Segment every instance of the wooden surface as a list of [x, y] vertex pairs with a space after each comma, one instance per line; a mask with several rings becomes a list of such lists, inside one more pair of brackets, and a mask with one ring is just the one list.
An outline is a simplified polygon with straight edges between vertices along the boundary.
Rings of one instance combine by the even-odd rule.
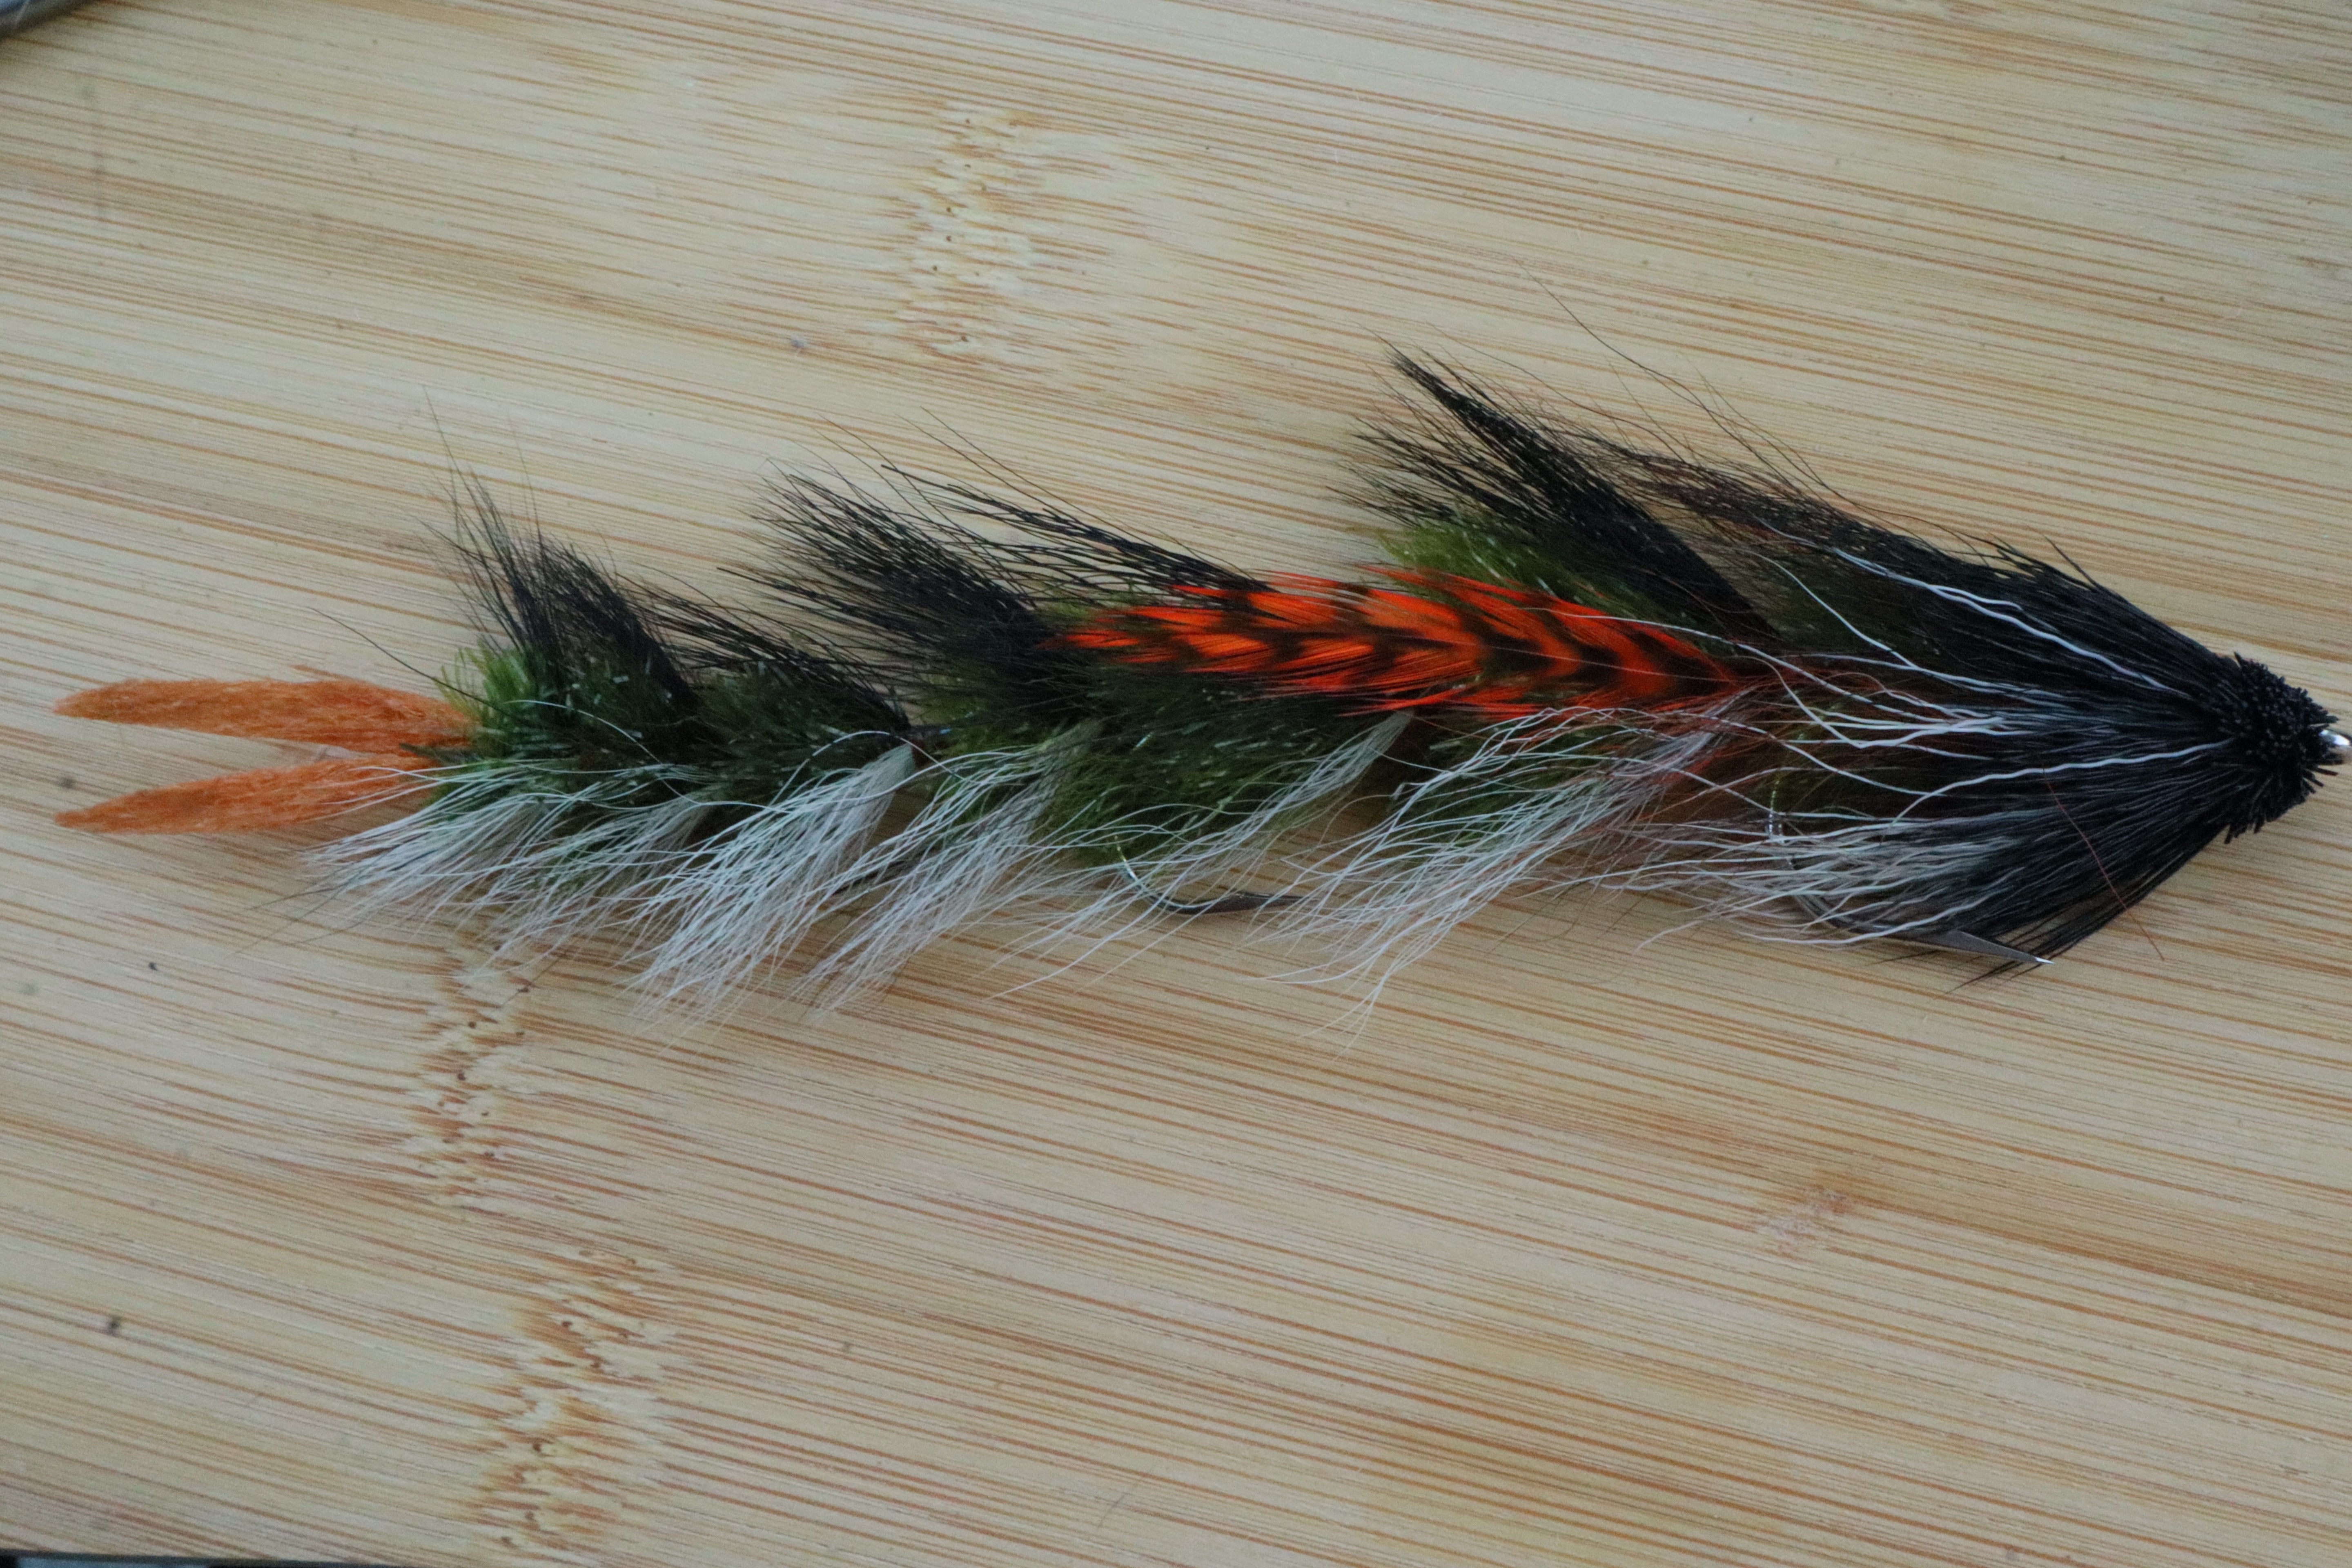
[[2198, 863], [2124, 924], [2042, 975], [1966, 987], [1951, 964], [1757, 945], [1640, 900], [1511, 906], [1464, 931], [1362, 1019], [1206, 926], [1060, 977], [955, 943], [855, 1016], [814, 1016], [769, 991], [724, 1026], [646, 1012], [593, 952], [518, 973], [451, 928], [360, 928], [310, 898], [294, 842], [99, 841], [55, 829], [56, 808], [277, 754], [268, 747], [56, 720], [60, 694], [133, 674], [340, 672], [412, 684], [467, 640], [428, 542], [455, 458], [566, 535], [704, 586], [758, 547], [745, 513], [762, 468], [894, 457], [961, 474], [961, 443], [1105, 515], [1261, 566], [1332, 565], [1367, 550], [1334, 486], [1391, 341], [1705, 437], [1706, 417], [1602, 345], [1711, 393], [1881, 511], [2066, 550], [2157, 612], [2352, 707], [2345, 498], [2352, 397], [2352, 17], [2334, 4], [1565, 4], [1502, 0], [105, 0], [0, 47], [0, 688], [6, 863], [0, 909], [0, 1546], [347, 1557], [411, 1564], [1276, 1565], [2311, 1565], [2352, 1563], [2351, 784]]

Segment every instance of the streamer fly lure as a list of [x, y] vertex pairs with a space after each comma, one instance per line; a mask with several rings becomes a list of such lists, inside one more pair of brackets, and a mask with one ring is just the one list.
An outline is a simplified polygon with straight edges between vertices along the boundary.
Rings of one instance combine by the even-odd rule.
[[646, 982], [668, 993], [725, 988], [821, 933], [812, 978], [840, 994], [882, 980], [942, 932], [1021, 911], [1035, 942], [1099, 941], [1146, 921], [1229, 912], [1309, 948], [1319, 973], [1383, 975], [1507, 889], [1579, 883], [1664, 893], [1785, 940], [1837, 944], [1906, 939], [2007, 963], [2045, 963], [2116, 920], [2211, 841], [2253, 831], [2305, 800], [2352, 745], [2315, 700], [2259, 663], [2210, 651], [2082, 574], [2005, 546], [1953, 551], [1868, 521], [1769, 465], [1726, 469], [1549, 417], [1428, 362], [1398, 360], [1415, 399], [1374, 435], [1360, 489], [1390, 526], [1391, 560], [1349, 579], [1256, 575], [1118, 533], [1054, 507], [902, 475], [884, 495], [794, 479], [773, 488], [765, 509], [783, 547], [746, 576], [762, 601], [751, 610], [621, 579], [565, 545], [508, 526], [475, 485], [459, 531], [487, 637], [431, 696], [344, 681], [130, 680], [67, 699], [74, 716], [323, 744], [331, 757], [137, 793], [60, 818], [97, 832], [233, 832], [276, 827], [396, 801], [410, 808], [321, 850], [331, 882], [370, 904], [485, 910], [518, 942], [615, 930], [637, 944]]

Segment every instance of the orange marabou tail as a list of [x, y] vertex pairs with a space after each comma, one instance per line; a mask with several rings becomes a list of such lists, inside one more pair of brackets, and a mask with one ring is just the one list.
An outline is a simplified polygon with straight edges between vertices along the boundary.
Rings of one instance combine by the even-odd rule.
[[433, 763], [413, 753], [383, 753], [327, 760], [296, 765], [264, 768], [121, 795], [90, 807], [58, 814], [61, 826], [94, 832], [147, 834], [215, 834], [257, 831], [300, 824], [390, 800], [416, 787], [413, 773]]
[[1354, 700], [1373, 710], [1453, 705], [1503, 718], [1555, 709], [1662, 710], [1711, 701], [1751, 683], [1734, 669], [1673, 633], [1531, 590], [1433, 572], [1399, 570], [1386, 574], [1394, 587], [1288, 575], [1257, 587], [1185, 586], [1186, 602], [1104, 610], [1056, 639], [1059, 646], [1093, 651], [1118, 660], [1246, 679], [1275, 693], [1317, 693]]
[[468, 729], [462, 716], [446, 702], [348, 679], [322, 679], [305, 681], [131, 679], [74, 694], [58, 702], [56, 710], [63, 715], [216, 734], [314, 742], [365, 752], [460, 743]]
[[462, 715], [445, 702], [355, 680], [330, 679], [307, 681], [129, 680], [70, 696], [56, 710], [69, 716], [222, 734], [316, 742], [360, 754], [288, 766], [270, 767], [127, 795], [57, 817], [66, 826], [107, 833], [221, 833], [252, 831], [308, 822], [396, 797], [417, 789], [416, 773], [436, 765], [425, 751], [462, 744], [468, 728]]

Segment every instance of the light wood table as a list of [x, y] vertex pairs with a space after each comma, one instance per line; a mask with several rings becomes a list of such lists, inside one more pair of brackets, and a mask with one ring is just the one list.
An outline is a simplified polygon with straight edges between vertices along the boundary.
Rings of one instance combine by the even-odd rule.
[[411, 1564], [1615, 1565], [2274, 1568], [2352, 1563], [2352, 785], [2192, 866], [2140, 913], [2042, 974], [1972, 985], [1953, 962], [1762, 945], [1641, 900], [1514, 903], [1465, 928], [1362, 1017], [1208, 923], [1057, 975], [977, 940], [949, 944], [851, 1016], [814, 1015], [772, 986], [720, 1024], [646, 1009], [593, 951], [519, 970], [452, 926], [359, 925], [311, 899], [295, 841], [97, 840], [54, 828], [54, 809], [278, 754], [271, 747], [55, 719], [62, 693], [129, 675], [342, 673], [413, 685], [468, 640], [431, 541], [457, 462], [568, 539], [703, 587], [761, 547], [747, 514], [763, 469], [890, 458], [968, 477], [967, 448], [1108, 518], [1262, 568], [1338, 567], [1371, 551], [1339, 487], [1390, 342], [1696, 437], [1728, 407], [1881, 513], [2068, 552], [2158, 614], [2352, 707], [2346, 497], [2352, 412], [2352, 16], [2341, 5], [1299, 0], [103, 0], [0, 47], [0, 1546], [339, 1556]]

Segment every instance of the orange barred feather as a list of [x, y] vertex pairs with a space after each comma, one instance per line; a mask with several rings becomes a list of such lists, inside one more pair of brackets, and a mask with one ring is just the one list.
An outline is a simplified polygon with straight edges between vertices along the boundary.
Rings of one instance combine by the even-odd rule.
[[1748, 678], [1674, 633], [1528, 589], [1434, 572], [1399, 570], [1384, 574], [1395, 586], [1286, 575], [1257, 587], [1184, 585], [1185, 603], [1122, 607], [1099, 613], [1056, 639], [1059, 646], [1096, 652], [1120, 661], [1228, 676], [1260, 682], [1272, 693], [1313, 693], [1355, 700], [1373, 710], [1456, 705], [1498, 719], [1560, 708], [1664, 710], [1713, 701], [1752, 683]]

